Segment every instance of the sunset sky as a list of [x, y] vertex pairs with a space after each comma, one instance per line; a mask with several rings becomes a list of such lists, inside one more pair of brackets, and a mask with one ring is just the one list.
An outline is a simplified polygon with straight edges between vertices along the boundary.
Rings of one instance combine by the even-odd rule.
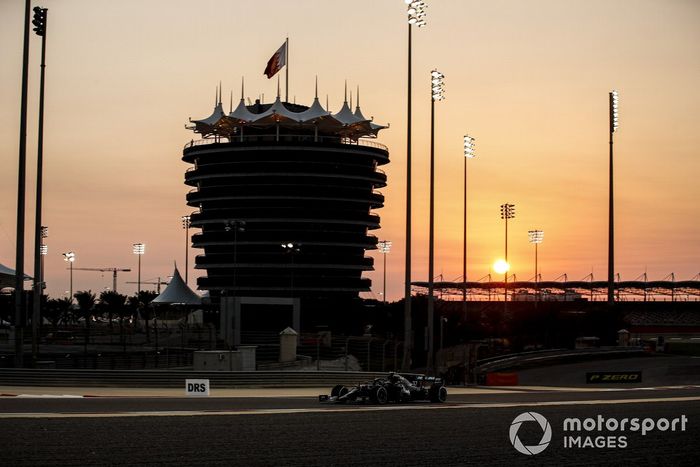
[[[490, 273], [492, 263], [503, 255], [504, 231], [498, 205], [507, 202], [516, 204], [516, 218], [509, 223], [509, 258], [518, 280], [534, 277], [534, 251], [526, 231], [545, 230], [538, 261], [545, 281], [566, 273], [571, 281], [592, 273], [600, 281], [607, 275], [608, 91], [620, 91], [620, 130], [615, 134], [616, 184], [616, 269], [626, 281], [648, 272], [649, 279], [661, 279], [673, 271], [678, 279], [690, 279], [700, 272], [700, 2], [693, 0], [428, 0], [428, 26], [413, 32], [414, 147], [413, 281], [427, 280], [428, 186], [430, 70], [436, 68], [445, 74], [446, 100], [436, 104], [436, 273], [451, 281], [462, 274], [463, 134], [475, 136], [477, 157], [469, 161], [468, 220], [468, 278], [474, 281]], [[246, 96], [273, 100], [278, 82], [262, 75], [267, 61], [288, 36], [290, 43], [290, 100], [310, 105], [317, 74], [322, 104], [328, 94], [331, 112], [340, 110], [345, 79], [353, 93], [359, 85], [363, 113], [381, 124], [392, 124], [378, 139], [391, 150], [381, 230], [371, 232], [394, 243], [388, 258], [388, 297], [393, 300], [402, 297], [404, 274], [407, 26], [404, 0], [185, 1], [181, 0], [45, 0], [35, 4], [48, 8], [44, 189], [44, 223], [49, 229], [46, 275], [49, 296], [60, 297], [68, 288], [69, 275], [61, 254], [72, 249], [78, 257], [74, 267], [124, 267], [134, 271], [120, 276], [120, 292], [134, 293], [137, 261], [131, 243], [144, 242], [142, 281], [171, 275], [174, 260], [184, 267], [184, 236], [180, 217], [192, 210], [185, 205], [183, 145], [197, 135], [183, 128], [188, 119], [210, 116], [217, 84], [223, 82], [225, 109], [231, 89], [238, 97], [242, 75], [246, 79]], [[0, 158], [0, 263], [14, 268], [23, 7], [24, 0], [0, 1]], [[32, 275], [40, 39], [32, 33], [30, 54], [26, 271]], [[111, 288], [110, 273], [74, 272], [74, 290]], [[370, 276], [376, 297], [381, 290], [381, 254], [371, 252], [379, 260]]]

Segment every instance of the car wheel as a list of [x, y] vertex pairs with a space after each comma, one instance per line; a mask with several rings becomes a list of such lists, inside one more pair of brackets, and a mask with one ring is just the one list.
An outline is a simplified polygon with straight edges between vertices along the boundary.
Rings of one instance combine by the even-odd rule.
[[432, 388], [430, 400], [433, 402], [442, 403], [446, 401], [447, 397], [447, 389], [443, 386], [441, 386]]
[[333, 397], [336, 397], [340, 395], [340, 391], [344, 388], [346, 389], [345, 393], [348, 390], [344, 386], [339, 384], [339, 385], [334, 386], [332, 390], [330, 395]]
[[372, 393], [372, 401], [377, 404], [382, 405], [387, 403], [388, 399], [388, 394], [386, 388], [382, 386], [377, 386]]

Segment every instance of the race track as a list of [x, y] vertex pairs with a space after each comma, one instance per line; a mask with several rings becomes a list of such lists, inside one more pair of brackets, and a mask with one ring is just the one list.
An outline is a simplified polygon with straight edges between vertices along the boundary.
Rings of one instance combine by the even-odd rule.
[[[86, 465], [234, 465], [246, 466], [321, 465], [502, 465], [506, 464], [559, 465], [623, 464], [640, 465], [697, 465], [693, 456], [700, 437], [700, 387], [582, 392], [575, 391], [512, 391], [497, 393], [452, 395], [448, 404], [415, 404], [378, 407], [365, 405], [322, 406], [311, 397], [216, 398], [122, 397], [79, 398], [0, 398], [0, 447], [4, 465], [22, 466], [37, 465], [81, 466]], [[623, 449], [563, 448], [563, 418], [607, 417], [673, 418], [684, 415], [688, 418], [687, 431], [638, 433], [627, 433], [627, 447]], [[552, 428], [552, 441], [545, 451], [533, 457], [516, 452], [509, 439], [509, 428], [516, 415], [532, 410], [546, 417]], [[524, 424], [518, 435], [525, 445], [538, 443], [543, 434], [536, 423]]]

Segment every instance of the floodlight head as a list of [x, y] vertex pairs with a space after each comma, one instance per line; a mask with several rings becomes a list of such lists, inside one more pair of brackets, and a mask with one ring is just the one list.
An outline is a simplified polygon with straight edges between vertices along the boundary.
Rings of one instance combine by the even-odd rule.
[[32, 9], [34, 13], [32, 23], [34, 26], [33, 31], [39, 36], [45, 36], [46, 30], [46, 19], [47, 9], [46, 9], [37, 6]]
[[528, 231], [529, 242], [534, 244], [538, 244], [542, 243], [544, 234], [542, 230], [532, 230]]
[[191, 217], [190, 215], [186, 215], [181, 217], [182, 221], [183, 228], [187, 229], [188, 228], [191, 226]]
[[425, 17], [426, 15], [425, 9], [428, 7], [425, 2], [421, 0], [405, 0], [407, 7], [408, 23], [418, 27], [422, 27], [426, 25]]
[[48, 246], [46, 245], [40, 245], [40, 253], [42, 256], [46, 256], [48, 252]]
[[379, 242], [379, 247], [381, 252], [385, 254], [390, 252], [391, 247], [393, 242], [384, 240]]
[[617, 90], [612, 90], [609, 94], [609, 99], [610, 125], [610, 133], [615, 132], [619, 126], [619, 94]]
[[511, 219], [515, 217], [515, 205], [513, 204], [506, 203], [500, 206], [501, 210], [501, 218], [504, 219]]
[[472, 137], [468, 135], [464, 135], [464, 156], [468, 158], [474, 158], [475, 156], [475, 138]]
[[143, 255], [145, 252], [145, 244], [141, 243], [137, 243], [133, 244], [133, 254], [139, 255]]
[[437, 70], [431, 70], [431, 95], [433, 101], [439, 101], [444, 100], [444, 81], [443, 83], [444, 75]]
[[75, 261], [75, 253], [71, 251], [68, 251], [70, 252], [63, 253], [64, 259], [64, 261], [71, 262], [71, 263]]
[[41, 226], [40, 231], [41, 229], [41, 237], [43, 238], [47, 238], [48, 236], [48, 227], [46, 226]]

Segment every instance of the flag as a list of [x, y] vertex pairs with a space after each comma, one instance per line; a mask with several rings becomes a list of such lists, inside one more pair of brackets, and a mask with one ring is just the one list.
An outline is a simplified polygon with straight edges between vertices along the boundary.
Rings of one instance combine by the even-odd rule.
[[264, 73], [269, 79], [273, 77], [276, 73], [280, 71], [282, 67], [286, 65], [287, 57], [287, 42], [285, 42], [273, 55], [269, 60], [265, 69]]

